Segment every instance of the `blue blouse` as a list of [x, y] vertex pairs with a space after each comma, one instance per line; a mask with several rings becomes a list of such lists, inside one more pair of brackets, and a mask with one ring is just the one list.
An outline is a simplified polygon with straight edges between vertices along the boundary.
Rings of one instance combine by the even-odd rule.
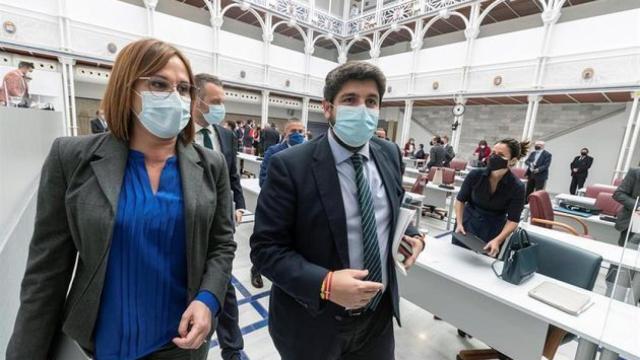
[[[157, 193], [152, 192], [144, 160], [144, 154], [134, 150], [130, 150], [120, 195], [99, 312], [95, 328], [96, 360], [136, 359], [152, 353], [167, 344], [176, 336], [181, 317], [188, 305], [186, 251], [186, 233], [180, 171], [176, 157], [169, 157], [161, 174]], [[217, 314], [220, 305], [213, 294], [203, 290], [196, 298], [208, 305], [213, 314]]]

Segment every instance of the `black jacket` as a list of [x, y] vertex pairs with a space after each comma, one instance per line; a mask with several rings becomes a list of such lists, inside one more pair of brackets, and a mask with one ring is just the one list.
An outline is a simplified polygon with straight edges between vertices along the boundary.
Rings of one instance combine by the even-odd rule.
[[[571, 176], [580, 175], [588, 175], [588, 171], [592, 165], [593, 161], [592, 157], [588, 155], [581, 159], [581, 156], [576, 156], [570, 165]], [[576, 168], [579, 170], [576, 172], [572, 172]]]
[[274, 128], [271, 127], [267, 127], [263, 132], [261, 137], [261, 141], [263, 145], [263, 149], [266, 150], [271, 146], [272, 146], [279, 143], [280, 141], [280, 135], [278, 131]]
[[90, 121], [91, 129], [91, 133], [94, 134], [102, 133], [108, 131], [108, 128], [104, 126], [99, 118], [95, 118]]
[[448, 156], [446, 151], [442, 145], [433, 145], [430, 150], [429, 160], [427, 164], [427, 168], [431, 168], [432, 166], [441, 167], [445, 166], [448, 162]]
[[[322, 282], [329, 271], [350, 268], [346, 218], [336, 166], [327, 136], [324, 135], [309, 142], [281, 151], [271, 158], [267, 177], [257, 203], [254, 231], [250, 241], [252, 262], [260, 272], [273, 282], [269, 313], [269, 326], [272, 337], [291, 346], [307, 346], [310, 351], [321, 351], [335, 340], [335, 316], [345, 310], [333, 303], [321, 300], [319, 294]], [[394, 143], [372, 137], [369, 143], [371, 155], [381, 175], [392, 211], [393, 224], [391, 235], [397, 221], [401, 200], [404, 194], [401, 172], [401, 153]], [[399, 303], [398, 286], [391, 251], [386, 265], [389, 273], [388, 291], [391, 295], [395, 315], [399, 322]], [[417, 235], [417, 230], [411, 226], [405, 234], [412, 236]]]
[[234, 197], [235, 209], [245, 209], [246, 206], [240, 181], [240, 176], [237, 167], [237, 139], [232, 131], [219, 125], [214, 125], [217, 132], [222, 154], [223, 154], [227, 164], [230, 177], [230, 184]]

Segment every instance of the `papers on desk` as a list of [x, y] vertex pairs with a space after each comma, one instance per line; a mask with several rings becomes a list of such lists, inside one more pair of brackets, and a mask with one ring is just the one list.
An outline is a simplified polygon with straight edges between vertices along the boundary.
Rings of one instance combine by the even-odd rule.
[[404, 257], [399, 251], [401, 244], [402, 239], [408, 226], [410, 223], [412, 218], [415, 214], [415, 210], [403, 208], [400, 208], [398, 219], [395, 230], [393, 240], [392, 246], [393, 252], [392, 254], [397, 270], [405, 276], [407, 276], [407, 272], [403, 264], [403, 259]]
[[580, 293], [570, 289], [554, 283], [545, 281], [533, 289], [529, 291], [528, 295], [533, 298], [572, 315], [576, 316], [584, 312], [594, 303], [592, 300], [590, 295]]

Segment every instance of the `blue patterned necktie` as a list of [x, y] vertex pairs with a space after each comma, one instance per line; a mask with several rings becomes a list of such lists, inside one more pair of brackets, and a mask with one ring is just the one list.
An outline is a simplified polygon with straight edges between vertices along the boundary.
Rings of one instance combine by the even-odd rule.
[[[382, 283], [382, 272], [379, 246], [377, 235], [377, 228], [374, 210], [374, 206], [370, 188], [368, 181], [364, 176], [363, 165], [363, 157], [359, 154], [354, 154], [351, 158], [352, 163], [355, 170], [358, 200], [361, 217], [363, 245], [363, 260], [364, 266], [369, 272], [365, 280]], [[373, 298], [367, 306], [367, 309], [375, 310], [382, 297], [382, 292], [378, 292]]]

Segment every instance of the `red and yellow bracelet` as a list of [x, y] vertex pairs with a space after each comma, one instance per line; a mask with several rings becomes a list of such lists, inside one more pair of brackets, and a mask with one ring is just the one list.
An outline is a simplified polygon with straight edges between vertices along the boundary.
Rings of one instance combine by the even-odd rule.
[[331, 286], [333, 272], [329, 272], [325, 277], [322, 284], [320, 296], [322, 300], [330, 300]]

